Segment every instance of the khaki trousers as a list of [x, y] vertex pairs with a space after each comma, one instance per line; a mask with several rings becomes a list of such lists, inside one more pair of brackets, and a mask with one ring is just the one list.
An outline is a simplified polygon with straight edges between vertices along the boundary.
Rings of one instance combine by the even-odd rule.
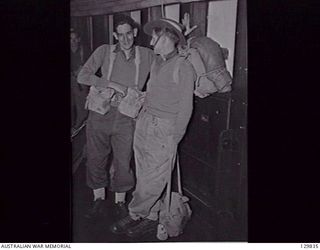
[[[133, 188], [135, 183], [133, 171], [130, 167], [130, 161], [132, 156], [133, 150], [132, 146], [135, 123], [133, 119], [118, 112], [117, 107], [111, 107], [110, 111], [104, 115], [91, 111], [90, 111], [86, 126], [87, 144], [87, 184], [90, 188], [95, 189], [101, 188], [109, 186], [112, 191], [117, 192], [125, 192]], [[110, 178], [108, 178], [107, 163], [112, 152], [112, 156], [113, 154]]]
[[140, 114], [137, 122], [134, 137], [134, 147], [137, 181], [135, 190], [133, 193], [133, 198], [128, 207], [130, 215], [133, 219], [146, 218], [153, 220], [157, 220], [160, 206], [159, 200], [165, 188], [167, 182], [168, 172], [172, 170], [172, 156], [175, 152], [175, 144], [172, 139], [172, 134], [174, 126], [173, 121], [156, 117], [143, 110]]

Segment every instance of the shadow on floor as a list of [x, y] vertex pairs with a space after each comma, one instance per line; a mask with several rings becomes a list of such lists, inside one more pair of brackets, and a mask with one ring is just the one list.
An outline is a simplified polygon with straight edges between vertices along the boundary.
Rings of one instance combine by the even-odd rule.
[[[109, 229], [110, 226], [117, 218], [115, 214], [113, 203], [114, 203], [114, 194], [110, 192], [107, 193], [107, 200], [105, 210], [102, 217], [92, 221], [83, 218], [85, 213], [89, 207], [92, 199], [92, 194], [90, 189], [86, 186], [85, 177], [85, 171], [86, 171], [84, 162], [82, 162], [73, 176], [73, 242], [103, 243], [126, 242], [161, 242], [156, 238], [155, 234], [147, 235], [141, 238], [133, 239], [125, 235], [121, 235], [113, 234]], [[197, 212], [191, 202], [191, 206], [193, 210], [193, 215], [186, 227], [183, 234], [177, 237], [168, 239], [167, 242], [190, 242], [211, 241], [215, 241], [214, 232], [208, 225], [197, 216]], [[130, 194], [128, 198], [130, 201]]]

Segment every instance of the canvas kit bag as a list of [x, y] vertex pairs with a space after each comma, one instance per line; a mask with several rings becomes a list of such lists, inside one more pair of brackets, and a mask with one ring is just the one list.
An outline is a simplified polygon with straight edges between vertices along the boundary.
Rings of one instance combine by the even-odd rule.
[[191, 219], [192, 211], [188, 203], [189, 198], [183, 195], [182, 190], [180, 168], [179, 159], [177, 153], [175, 152], [172, 158], [172, 166], [174, 166], [177, 159], [177, 174], [178, 192], [173, 192], [171, 189], [172, 178], [172, 173], [171, 168], [168, 174], [168, 178], [166, 194], [162, 200], [160, 204], [160, 209], [158, 230], [157, 237], [161, 240], [165, 240], [169, 237], [176, 237], [183, 233], [183, 231], [187, 223]]
[[137, 89], [128, 88], [126, 96], [122, 99], [118, 107], [119, 112], [123, 114], [132, 118], [136, 118], [138, 116], [139, 112], [141, 109], [144, 102], [145, 96], [145, 92], [142, 92]]
[[199, 97], [202, 98], [206, 97], [211, 94], [216, 92], [223, 93], [231, 91], [232, 78], [226, 67], [224, 54], [222, 49], [218, 43], [210, 38], [206, 37], [191, 37], [188, 41], [187, 47], [180, 52], [185, 56], [186, 56], [195, 69], [197, 75], [197, 79], [195, 83], [195, 89], [194, 94]]
[[[135, 45], [135, 64], [136, 68], [135, 79], [135, 84], [133, 89], [129, 87], [127, 91], [126, 96], [121, 99], [118, 108], [119, 112], [127, 116], [134, 118], [137, 116], [143, 104], [145, 93], [138, 90], [139, 72], [141, 59], [139, 47]], [[103, 115], [107, 113], [110, 109], [112, 101], [119, 101], [115, 99], [120, 97], [115, 90], [111, 88], [100, 88], [95, 86], [91, 86], [87, 99], [85, 107], [89, 110], [96, 112]], [[113, 52], [116, 45], [111, 45], [110, 47], [109, 66], [107, 76], [107, 80], [110, 81], [112, 71], [116, 55], [117, 54]]]
[[110, 109], [110, 102], [115, 92], [113, 89], [107, 88], [100, 88], [92, 86], [90, 88], [89, 94], [88, 94], [85, 106], [86, 109], [96, 112], [102, 115], [106, 114]]

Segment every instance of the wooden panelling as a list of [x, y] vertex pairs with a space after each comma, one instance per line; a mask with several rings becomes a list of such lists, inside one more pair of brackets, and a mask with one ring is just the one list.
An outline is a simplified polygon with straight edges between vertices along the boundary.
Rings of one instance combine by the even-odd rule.
[[151, 21], [156, 20], [160, 18], [162, 18], [162, 13], [161, 6], [154, 6], [156, 7], [152, 7], [148, 9], [149, 16], [148, 17], [148, 21]]
[[216, 211], [221, 228], [219, 238], [223, 240], [233, 239], [238, 240], [245, 239], [247, 235], [243, 234], [246, 227], [246, 214], [245, 203], [248, 201], [245, 199], [246, 189], [246, 176], [244, 176], [246, 167], [244, 153], [243, 155], [243, 150], [246, 146], [245, 139], [246, 135], [245, 130], [240, 129], [230, 130], [222, 132], [219, 142], [219, 162], [216, 177], [215, 199], [216, 205]]
[[221, 131], [226, 130], [228, 125], [228, 116], [229, 104], [228, 99], [222, 98], [216, 98], [213, 96], [203, 99], [195, 98], [194, 111], [191, 119], [185, 136], [181, 144], [181, 149], [186, 152], [192, 155], [201, 161], [205, 163], [210, 167], [213, 167], [217, 165], [217, 153], [219, 137]]
[[108, 22], [107, 24], [106, 22], [107, 26], [105, 26], [105, 20], [104, 16], [94, 16], [93, 19], [93, 48], [94, 50], [99, 46], [108, 42]]
[[137, 41], [139, 45], [147, 47], [151, 47], [150, 46], [149, 42], [150, 44], [151, 37], [144, 33], [142, 25], [148, 22], [149, 18], [149, 8], [146, 8], [141, 10], [141, 24], [140, 29], [138, 34], [138, 38]]
[[91, 54], [90, 43], [90, 34], [89, 27], [88, 22], [89, 24], [88, 17], [72, 17], [71, 20], [71, 28], [72, 28], [76, 29], [79, 34], [81, 38], [81, 43], [83, 47], [84, 51], [84, 59], [86, 60], [89, 56]]
[[233, 74], [234, 57], [235, 39], [236, 24], [237, 14], [237, 0], [231, 0], [227, 1], [213, 1], [209, 2], [208, 10], [207, 31], [206, 35], [219, 43], [222, 48], [228, 48], [228, 58], [226, 61], [226, 66], [232, 76]]
[[89, 38], [90, 50], [93, 51], [93, 18], [94, 17], [90, 16], [86, 19], [88, 19], [87, 26], [87, 28], [89, 32]]
[[233, 94], [232, 97], [231, 110], [230, 123], [230, 127], [233, 129], [246, 129], [247, 125], [247, 107], [248, 107], [247, 103], [243, 100], [243, 96], [238, 96], [240, 95]]
[[75, 0], [70, 3], [71, 11], [71, 16], [81, 16], [100, 15], [113, 13], [131, 10], [135, 10], [157, 6], [176, 3], [186, 3], [191, 2], [204, 1], [202, 0], [155, 0], [118, 0], [120, 1], [112, 0], [98, 0], [94, 1], [84, 0]]
[[206, 35], [207, 25], [207, 16], [208, 2], [195, 2], [190, 4], [190, 10], [191, 28], [193, 25], [197, 25], [199, 27], [190, 34], [193, 36], [204, 36]]
[[108, 18], [108, 25], [109, 23], [108, 27], [109, 39], [109, 44], [113, 44], [114, 39], [113, 34], [113, 28], [114, 24], [113, 15], [109, 15]]
[[[181, 4], [180, 5], [180, 19], [182, 19], [185, 13], [190, 13], [191, 3], [183, 3]], [[193, 19], [192, 21], [191, 25], [193, 23]]]
[[132, 18], [137, 24], [141, 25], [141, 11], [139, 10], [135, 11], [131, 11], [130, 14]]
[[236, 36], [235, 55], [234, 64], [235, 62], [234, 70], [233, 75], [234, 73], [233, 82], [233, 92], [235, 99], [239, 99], [246, 102], [247, 96], [247, 76], [248, 72], [247, 57], [247, 19], [242, 17], [247, 17], [246, 6], [246, 1], [238, 1], [237, 23]]
[[[247, 87], [246, 26], [246, 10], [245, 0], [239, 0], [237, 15], [237, 26], [234, 67], [233, 92], [224, 94], [214, 94], [204, 99], [196, 98], [192, 117], [185, 136], [179, 147], [180, 160], [182, 171], [182, 180], [187, 196], [191, 198], [191, 202], [198, 202], [199, 207], [193, 207], [195, 216], [203, 216], [216, 231], [219, 239], [232, 240], [246, 240], [246, 234], [246, 173], [246, 111], [247, 105], [245, 92]], [[118, 13], [130, 15], [135, 10], [141, 10], [139, 15], [136, 11], [135, 17], [141, 17], [141, 26], [149, 21], [162, 18], [161, 4], [179, 4], [179, 14], [173, 13], [181, 19], [186, 12], [190, 13], [191, 26], [195, 25], [199, 27], [190, 35], [205, 36], [207, 32], [208, 3], [213, 1], [171, 0], [90, 0], [73, 0], [71, 4], [71, 24], [77, 29], [81, 30], [82, 40], [85, 44], [90, 45], [90, 38], [93, 37], [92, 43], [94, 48], [105, 42], [111, 44], [115, 43], [113, 39], [114, 19]], [[150, 39], [141, 28], [136, 42], [144, 46], [148, 46]], [[91, 27], [88, 15], [94, 16]]]
[[207, 167], [202, 163], [193, 157], [189, 154], [181, 150], [179, 154], [180, 156], [180, 162], [182, 175], [183, 185], [187, 190], [193, 194], [195, 198], [199, 200], [207, 209], [214, 209], [214, 203], [215, 205], [214, 199], [216, 182], [216, 178], [215, 178], [217, 170], [216, 168], [211, 168]]
[[165, 6], [165, 17], [176, 21], [179, 22], [180, 22], [180, 4], [171, 4], [173, 5], [169, 5]]
[[103, 17], [103, 21], [104, 31], [103, 31], [105, 35], [106, 43], [109, 43], [110, 42], [109, 31], [109, 16], [105, 15]]

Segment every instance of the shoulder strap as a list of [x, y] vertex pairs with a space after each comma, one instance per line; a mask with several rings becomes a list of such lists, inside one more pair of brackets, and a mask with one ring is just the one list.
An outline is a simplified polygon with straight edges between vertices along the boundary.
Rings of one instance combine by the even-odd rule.
[[139, 75], [140, 67], [141, 59], [140, 50], [138, 46], [135, 46], [135, 64], [136, 68], [135, 79], [135, 87], [138, 87], [139, 81]]
[[172, 172], [174, 169], [175, 163], [177, 163], [177, 176], [178, 192], [181, 196], [183, 195], [182, 190], [181, 179], [180, 166], [179, 157], [177, 151], [176, 149], [172, 156], [171, 163], [171, 168], [169, 168], [167, 186], [166, 195], [165, 200], [166, 198], [166, 209], [168, 213], [170, 211], [171, 197], [171, 192], [172, 176]]
[[[136, 68], [135, 79], [135, 86], [138, 87], [139, 80], [139, 76], [141, 59], [140, 50], [137, 45], [136, 47], [135, 45], [135, 64]], [[114, 53], [114, 50], [116, 46], [115, 44], [110, 46], [109, 59], [109, 66], [108, 70], [107, 79], [110, 80], [112, 71], [113, 69], [114, 62], [116, 57], [116, 53]]]
[[110, 45], [109, 48], [110, 48], [109, 53], [109, 66], [108, 70], [107, 79], [110, 80], [112, 71], [113, 69], [114, 62], [116, 57], [116, 53], [114, 53], [114, 52], [116, 45], [117, 44], [112, 44], [114, 45]]
[[179, 83], [179, 73], [180, 65], [183, 60], [186, 60], [186, 58], [181, 56], [179, 57], [178, 57], [176, 62], [174, 66], [173, 77], [174, 82], [177, 84]]

